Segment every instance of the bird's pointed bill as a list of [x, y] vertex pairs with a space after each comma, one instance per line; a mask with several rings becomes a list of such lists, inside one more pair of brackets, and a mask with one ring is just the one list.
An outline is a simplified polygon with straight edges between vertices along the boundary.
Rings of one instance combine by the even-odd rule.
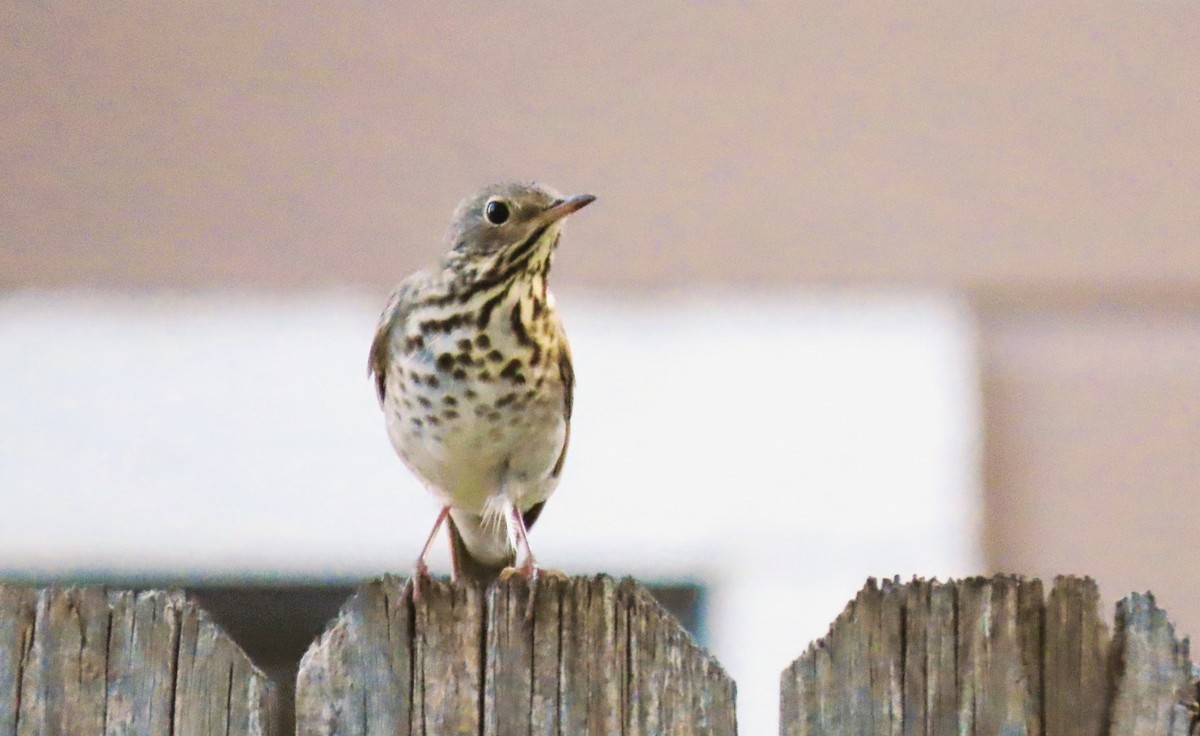
[[594, 201], [596, 197], [590, 194], [579, 194], [559, 201], [555, 203], [542, 213], [541, 218], [546, 225], [557, 221], [581, 209]]

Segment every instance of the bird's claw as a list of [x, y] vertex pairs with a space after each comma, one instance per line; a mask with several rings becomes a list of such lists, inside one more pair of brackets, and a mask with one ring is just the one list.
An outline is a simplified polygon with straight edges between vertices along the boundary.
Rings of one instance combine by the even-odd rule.
[[524, 619], [528, 622], [532, 621], [536, 602], [536, 597], [539, 579], [547, 578], [567, 581], [568, 577], [564, 572], [554, 569], [539, 567], [533, 559], [528, 559], [519, 566], [512, 566], [506, 567], [499, 573], [498, 580], [504, 582], [518, 576], [528, 581], [529, 592]]
[[509, 566], [502, 569], [498, 575], [497, 579], [501, 582], [506, 582], [514, 577], [519, 576], [532, 583], [538, 577], [538, 569], [535, 567], [530, 568], [524, 565], [520, 566]]

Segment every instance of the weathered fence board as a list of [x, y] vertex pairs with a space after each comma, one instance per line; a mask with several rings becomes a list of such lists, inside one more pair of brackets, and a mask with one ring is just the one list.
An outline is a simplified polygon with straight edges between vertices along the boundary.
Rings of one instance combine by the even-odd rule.
[[33, 589], [0, 585], [0, 736], [16, 736], [18, 723], [17, 719], [21, 694], [22, 665], [30, 644], [36, 607], [36, 595]]
[[1057, 580], [1049, 595], [1045, 608], [1044, 676], [1045, 680], [1045, 733], [1063, 736], [1094, 736], [1102, 733], [1106, 715], [1103, 705], [1108, 697], [1107, 657], [1111, 641], [1109, 628], [1100, 615], [1099, 592], [1091, 579], [1068, 577]]
[[[431, 581], [415, 603], [398, 578], [366, 583], [344, 606], [300, 663], [296, 707], [298, 736], [359, 736], [461, 734], [491, 736], [591, 734], [735, 735], [734, 684], [640, 585], [601, 578], [543, 578], [531, 608], [529, 586], [518, 577], [484, 589]], [[1040, 581], [1000, 576], [957, 581], [869, 582], [821, 639], [783, 673], [780, 733], [786, 736], [841, 734], [893, 736], [1198, 736], [1200, 715], [1188, 649], [1149, 594], [1122, 599], [1112, 626], [1103, 621], [1096, 584], [1088, 578], [1059, 577], [1047, 595]], [[35, 588], [0, 584], [0, 736], [279, 736], [276, 689], [219, 628], [179, 592], [107, 591], [101, 587]]]
[[107, 592], [100, 587], [34, 589], [0, 584], [0, 736], [92, 736], [223, 735], [272, 736], [277, 733], [275, 688], [206, 616], [177, 592]]
[[1190, 684], [1190, 663], [1187, 640], [1178, 641], [1165, 613], [1156, 606], [1152, 596], [1135, 594], [1118, 603], [1114, 643], [1117, 656], [1115, 663], [1115, 697], [1111, 706], [1112, 734], [1143, 736], [1166, 734], [1170, 736], [1189, 736], [1192, 715], [1186, 705], [1195, 693]]
[[1113, 637], [1099, 615], [1099, 595], [1091, 579], [1060, 577], [1046, 599], [1040, 581], [1001, 576], [948, 582], [869, 582], [834, 623], [827, 637], [815, 643], [782, 674], [780, 734], [787, 736], [848, 734], [944, 736], [962, 733], [1045, 736], [1187, 736], [1193, 715], [1187, 704], [1194, 697], [1187, 642], [1176, 640], [1171, 624], [1149, 595], [1132, 595], [1119, 603]]
[[474, 587], [436, 582], [423, 586], [421, 599], [414, 603], [398, 579], [388, 578], [365, 585], [303, 659], [297, 684], [297, 735], [380, 736], [398, 734], [482, 733], [491, 736], [524, 734], [734, 734], [734, 686], [717, 664], [694, 644], [673, 619], [638, 585], [605, 577], [564, 580], [548, 577], [539, 580], [532, 619], [526, 619], [528, 588], [520, 578], [497, 584], [485, 593]]
[[[903, 700], [901, 706], [902, 733], [906, 736], [956, 733], [957, 715], [957, 695], [955, 629], [953, 589], [938, 583], [919, 582], [902, 588], [889, 584], [884, 585], [885, 594], [897, 599], [903, 607], [904, 630], [903, 647]], [[814, 723], [806, 733], [817, 733], [818, 724]]]

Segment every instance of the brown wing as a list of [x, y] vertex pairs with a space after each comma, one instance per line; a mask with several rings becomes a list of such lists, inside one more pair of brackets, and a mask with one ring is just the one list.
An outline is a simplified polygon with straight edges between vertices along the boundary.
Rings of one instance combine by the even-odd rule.
[[390, 295], [380, 318], [370, 349], [368, 360], [368, 375], [374, 378], [378, 399], [382, 403], [385, 398], [387, 369], [394, 333], [398, 330], [403, 331], [406, 319], [411, 310], [417, 290], [416, 285], [418, 278], [423, 278], [424, 274], [417, 273], [411, 276], [396, 287]]
[[551, 473], [553, 477], [558, 477], [561, 473], [569, 443], [570, 435], [570, 426], [573, 409], [573, 394], [575, 379], [570, 349], [562, 323], [560, 320], [556, 326], [558, 334], [558, 342], [560, 347], [558, 357], [558, 364], [564, 395], [564, 415], [566, 423], [566, 432], [564, 438], [564, 443], [559, 457]]

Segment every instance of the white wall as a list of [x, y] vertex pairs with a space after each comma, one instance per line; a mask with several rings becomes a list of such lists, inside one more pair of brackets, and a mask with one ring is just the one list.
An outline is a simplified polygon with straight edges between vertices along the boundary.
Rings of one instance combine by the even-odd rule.
[[[774, 732], [779, 671], [825, 628], [868, 575], [957, 575], [978, 570], [978, 428], [972, 324], [955, 299], [904, 295], [818, 294], [795, 300], [781, 297], [602, 300], [598, 295], [560, 294], [577, 363], [576, 423], [564, 481], [532, 536], [541, 562], [568, 570], [696, 580], [709, 588], [711, 648], [739, 682], [741, 732]], [[342, 295], [271, 299], [228, 294], [164, 298], [29, 294], [5, 297], [0, 309], [0, 571], [54, 575], [72, 572], [175, 575], [364, 576], [408, 569], [437, 510], [391, 452], [364, 368], [379, 299]]]

